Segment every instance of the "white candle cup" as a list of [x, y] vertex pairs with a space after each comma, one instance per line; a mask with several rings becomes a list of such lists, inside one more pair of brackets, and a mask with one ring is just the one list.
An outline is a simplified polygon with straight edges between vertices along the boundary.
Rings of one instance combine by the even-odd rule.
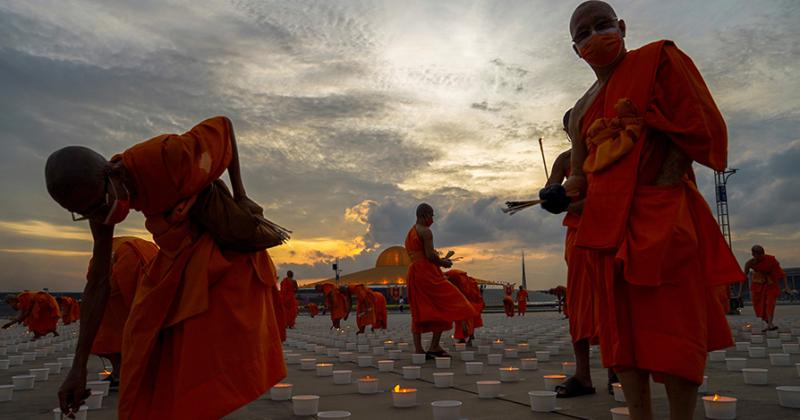
[[337, 348], [327, 348], [326, 355], [326, 356], [331, 357], [335, 357], [338, 355], [339, 351]]
[[531, 410], [535, 412], [549, 412], [556, 409], [556, 392], [550, 391], [529, 391], [528, 394], [530, 402]]
[[365, 349], [366, 350], [362, 351], [361, 350], [357, 348], [359, 347], [356, 343], [348, 342], [345, 346], [345, 350], [350, 351], [366, 352], [369, 350], [369, 346], [367, 345], [366, 344]]
[[800, 386], [777, 386], [776, 389], [780, 406], [790, 408], [800, 408]]
[[357, 365], [360, 367], [368, 367], [372, 365], [373, 357], [371, 356], [358, 356], [357, 359]]
[[506, 348], [503, 353], [504, 357], [508, 359], [514, 359], [518, 358], [518, 352], [516, 348]]
[[518, 382], [520, 379], [520, 372], [519, 368], [513, 367], [504, 367], [499, 369], [499, 373], [501, 382]]
[[528, 343], [520, 343], [518, 344], [517, 345], [517, 349], [519, 353], [524, 353], [529, 351], [530, 350], [529, 345]]
[[348, 411], [341, 411], [321, 411], [316, 414], [317, 419], [350, 419], [352, 414]]
[[728, 420], [736, 418], [736, 405], [737, 399], [732, 397], [726, 397], [715, 395], [713, 396], [706, 396], [702, 397], [706, 418], [716, 420]]
[[355, 353], [347, 351], [343, 351], [345, 352], [340, 352], [338, 355], [338, 360], [341, 362], [349, 362], [353, 361], [354, 354]]
[[478, 348], [478, 353], [483, 355], [488, 354], [489, 354], [491, 350], [491, 346], [489, 345], [479, 345]]
[[464, 343], [455, 343], [454, 346], [455, 350], [458, 351], [464, 351], [466, 348], [466, 344]]
[[393, 350], [388, 350], [388, 355], [390, 360], [400, 360], [402, 357], [402, 351], [397, 349], [391, 349]]
[[434, 379], [434, 384], [436, 388], [448, 388], [453, 386], [454, 380], [454, 372], [436, 372], [432, 374]]
[[500, 381], [494, 380], [487, 380], [483, 381], [476, 381], [479, 397], [485, 399], [492, 398], [496, 398], [499, 394], [499, 389]]
[[300, 370], [314, 370], [316, 367], [317, 358], [301, 358], [300, 361]]
[[398, 349], [404, 352], [409, 351], [410, 349], [409, 343], [404, 342], [400, 342], [399, 344], [398, 342]]
[[329, 363], [317, 363], [315, 367], [316, 369], [316, 376], [321, 377], [333, 376], [333, 364]]
[[490, 365], [500, 365], [502, 362], [503, 355], [501, 354], [489, 354], [487, 357], [487, 364]]
[[21, 355], [12, 355], [8, 356], [8, 358], [11, 367], [12, 366], [21, 366], [23, 363], [23, 356]]
[[558, 346], [545, 346], [545, 349], [550, 352], [551, 355], [559, 355], [560, 353], [560, 347]]
[[393, 405], [394, 407], [401, 408], [412, 407], [417, 405], [417, 390], [413, 388], [401, 388], [395, 387], [392, 391]]
[[780, 339], [778, 338], [768, 338], [767, 341], [767, 348], [780, 348], [782, 344]]
[[0, 347], [0, 356], [6, 356], [8, 353], [8, 351], [6, 347]]
[[0, 385], [0, 402], [9, 401], [13, 400], [13, 395], [14, 385]]
[[5, 370], [9, 369], [11, 360], [7, 359], [3, 359], [1, 360], [0, 361], [0, 370]]
[[110, 382], [108, 381], [87, 381], [86, 386], [92, 391], [102, 391], [104, 396], [109, 396]]
[[434, 420], [461, 420], [461, 410], [462, 402], [454, 400], [442, 400], [440, 401], [433, 401], [431, 405], [433, 412], [433, 416]]
[[623, 389], [621, 383], [612, 383], [613, 395], [616, 402], [624, 403], [626, 402]]
[[630, 417], [629, 411], [628, 407], [616, 407], [611, 409], [610, 410], [610, 411], [612, 415], [612, 420], [628, 420]]
[[799, 378], [800, 376], [800, 363], [796, 363], [798, 364], [795, 364], [798, 376]]
[[379, 360], [378, 362], [378, 366], [379, 372], [391, 372], [394, 368], [394, 361], [392, 360]]
[[548, 351], [536, 351], [535, 354], [537, 359], [542, 362], [546, 362], [550, 360], [550, 352]]
[[774, 330], [770, 331], [767, 331], [766, 333], [766, 337], [769, 338], [778, 338], [778, 331]]
[[748, 350], [748, 354], [750, 358], [766, 358], [766, 348], [764, 347], [758, 347], [750, 346]]
[[798, 336], [800, 336], [800, 327], [794, 327], [790, 328], [791, 335]]
[[792, 334], [788, 333], [779, 333], [779, 339], [783, 342], [787, 342], [791, 341], [792, 338]]
[[769, 355], [770, 361], [771, 366], [791, 366], [791, 355], [784, 353], [774, 353]]
[[382, 347], [376, 347], [372, 348], [372, 354], [375, 355], [384, 355], [385, 353], [385, 349]]
[[333, 370], [333, 380], [334, 384], [338, 385], [349, 384], [352, 382], [352, 370]]
[[750, 385], [766, 385], [768, 381], [768, 369], [752, 368], [745, 368], [741, 370], [743, 374], [744, 383]]
[[504, 348], [504, 343], [503, 341], [498, 339], [498, 340], [493, 341], [491, 344], [492, 349], [499, 350]]
[[763, 335], [751, 335], [751, 337], [750, 339], [752, 344], [762, 344], [766, 341], [765, 340]]
[[49, 376], [49, 372], [50, 372], [49, 368], [37, 368], [33, 369], [29, 369], [29, 374], [34, 376], [36, 381], [47, 381]]
[[435, 360], [435, 365], [437, 369], [449, 369], [451, 366], [451, 358], [449, 357], [436, 357]]
[[710, 361], [715, 362], [724, 362], [726, 357], [726, 351], [724, 350], [716, 350], [718, 351], [713, 351], [709, 353], [709, 357]]
[[473, 362], [467, 362], [465, 363], [466, 373], [468, 375], [479, 375], [483, 373], [483, 362], [475, 361], [471, 361]]
[[34, 352], [25, 352], [21, 355], [23, 356], [23, 361], [32, 361], [36, 360], [37, 354]]
[[466, 362], [469, 361], [474, 361], [475, 357], [475, 352], [473, 351], [462, 351], [460, 354], [461, 360]]
[[522, 358], [521, 361], [521, 366], [522, 370], [537, 370], [538, 368], [538, 359], [536, 358]]
[[286, 383], [278, 383], [271, 388], [269, 392], [270, 394], [270, 399], [276, 401], [286, 401], [291, 399], [293, 390], [293, 385]]
[[357, 347], [357, 351], [360, 353], [366, 353], [370, 351], [370, 348], [368, 344], [358, 344]]
[[736, 351], [748, 351], [750, 347], [750, 343], [748, 342], [736, 342], [735, 345]]
[[566, 375], [557, 374], [553, 375], [543, 375], [544, 383], [544, 388], [547, 390], [555, 391], [555, 387], [563, 383], [566, 379]]
[[707, 393], [708, 389], [708, 376], [703, 376], [703, 380], [702, 384], [698, 387], [698, 393]]
[[321, 345], [316, 345], [314, 350], [314, 354], [315, 353], [319, 355], [325, 355], [327, 350], [325, 346]]
[[571, 376], [575, 375], [576, 369], [576, 363], [574, 362], [562, 362], [562, 371], [565, 375], [570, 376]]
[[[87, 415], [88, 407], [85, 405], [79, 406], [78, 413], [74, 413], [75, 417], [75, 420], [87, 420]], [[53, 416], [54, 420], [62, 420], [69, 418], [65, 415], [62, 415], [60, 408], [55, 408], [53, 411]]]
[[729, 371], [740, 371], [746, 367], [746, 360], [748, 359], [742, 358], [726, 358], [726, 369]]
[[421, 366], [405, 366], [402, 368], [403, 378], [409, 380], [419, 379], [421, 375]]
[[34, 388], [35, 380], [35, 375], [17, 375], [12, 377], [12, 383], [15, 390], [30, 390]]
[[396, 343], [392, 340], [387, 340], [383, 342], [383, 345], [386, 350], [394, 349], [396, 347]]
[[91, 391], [90, 396], [86, 400], [86, 405], [89, 410], [94, 410], [103, 408], [102, 407], [103, 395], [103, 391]]
[[295, 365], [300, 364], [301, 356], [300, 354], [294, 353], [286, 353], [285, 357], [287, 364], [291, 365]]
[[784, 353], [791, 354], [799, 354], [800, 352], [800, 344], [794, 343], [788, 343], [782, 345], [782, 349]]
[[297, 395], [292, 397], [293, 410], [294, 416], [311, 416], [317, 414], [319, 405], [319, 396], [315, 395]]
[[373, 394], [378, 392], [378, 382], [379, 384], [378, 378], [374, 377], [367, 376], [358, 379], [357, 384], [358, 382], [358, 390], [360, 394]]

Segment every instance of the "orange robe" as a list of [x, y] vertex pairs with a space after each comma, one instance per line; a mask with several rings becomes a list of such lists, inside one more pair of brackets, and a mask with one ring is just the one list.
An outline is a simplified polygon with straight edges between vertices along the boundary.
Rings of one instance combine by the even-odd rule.
[[280, 294], [283, 310], [284, 321], [286, 328], [293, 328], [298, 314], [298, 304], [296, 298], [297, 285], [295, 280], [287, 277], [280, 282]]
[[110, 292], [101, 323], [92, 347], [92, 354], [103, 355], [122, 353], [123, 333], [128, 316], [135, 297], [139, 281], [158, 252], [158, 247], [152, 242], [133, 237], [114, 237], [112, 245], [112, 268], [110, 282]]
[[528, 294], [527, 290], [521, 289], [523, 290], [519, 290], [517, 294], [518, 312], [520, 315], [524, 315], [526, 313], [527, 307], [527, 302]]
[[387, 329], [388, 325], [388, 319], [387, 304], [385, 296], [381, 293], [376, 291], [372, 291], [373, 296], [374, 300], [375, 312], [375, 322], [373, 325], [373, 329]]
[[359, 331], [363, 331], [367, 325], [374, 325], [376, 319], [374, 295], [373, 296], [372, 291], [363, 285], [359, 284], [360, 285], [352, 285], [348, 286], [348, 290], [351, 295], [355, 295], [357, 299], [356, 316], [356, 321]]
[[22, 312], [31, 311], [24, 319], [22, 323], [37, 337], [56, 331], [58, 323], [61, 317], [61, 312], [58, 304], [54, 297], [43, 291], [37, 292], [23, 292], [17, 295], [18, 305], [18, 309]]
[[338, 322], [349, 314], [348, 301], [344, 295], [332, 284], [327, 283], [322, 285], [322, 290], [325, 297], [326, 305], [329, 311], [331, 320], [334, 324], [335, 327]]
[[726, 168], [727, 138], [725, 124], [699, 73], [690, 59], [669, 41], [660, 41], [627, 53], [581, 120], [579, 139], [586, 141], [589, 151], [584, 168], [588, 174], [588, 190], [575, 245], [588, 250], [587, 260], [600, 302], [595, 309], [599, 314], [600, 342], [604, 366], [622, 370], [634, 368], [652, 372], [659, 382], [666, 373], [697, 383], [702, 383], [707, 352], [733, 345], [729, 327], [714, 292], [715, 286], [743, 281], [743, 275], [708, 206], [698, 191], [690, 168], [676, 186], [654, 186], [671, 143], [694, 161], [718, 171]]
[[444, 273], [450, 282], [456, 286], [472, 305], [477, 314], [474, 318], [454, 322], [454, 338], [458, 340], [466, 340], [474, 336], [475, 329], [483, 326], [481, 314], [485, 306], [485, 304], [476, 280], [468, 275], [463, 270], [451, 269]]
[[319, 309], [318, 307], [319, 306], [314, 303], [308, 303], [306, 307], [312, 319], [314, 317], [319, 313]]
[[575, 239], [580, 221], [580, 216], [570, 213], [564, 218], [563, 224], [567, 229], [565, 244], [565, 257], [568, 269], [567, 274], [566, 301], [564, 307], [564, 312], [568, 317], [569, 321], [570, 335], [573, 343], [583, 340], [589, 340], [590, 344], [595, 345], [599, 342], [595, 310], [597, 299], [587, 265], [587, 256], [588, 250], [575, 247]]
[[781, 292], [779, 281], [787, 276], [773, 255], [764, 255], [752, 265], [753, 272], [751, 284], [751, 294], [754, 310], [758, 317], [765, 320], [773, 318], [775, 309], [776, 301]]
[[60, 306], [62, 321], [64, 325], [68, 325], [80, 319], [80, 306], [76, 299], [67, 296], [56, 299]]
[[131, 207], [145, 215], [147, 227], [159, 248], [146, 273], [140, 280], [123, 334], [121, 383], [118, 412], [119, 419], [217, 419], [256, 399], [286, 376], [280, 337], [286, 332], [278, 320], [279, 301], [275, 268], [267, 252], [242, 253], [222, 250], [207, 233], [202, 232], [190, 219], [189, 212], [198, 194], [226, 171], [231, 159], [231, 128], [227, 118], [215, 117], [204, 121], [183, 135], [162, 135], [132, 147], [113, 159], [122, 163], [133, 185]]
[[452, 326], [454, 321], [465, 321], [473, 318], [478, 315], [472, 305], [460, 291], [453, 284], [448, 281], [438, 266], [428, 260], [425, 255], [423, 242], [417, 231], [416, 226], [412, 226], [407, 235], [405, 242], [405, 247], [412, 261], [407, 273], [408, 289], [408, 298], [412, 316], [412, 333], [442, 332], [449, 330]]

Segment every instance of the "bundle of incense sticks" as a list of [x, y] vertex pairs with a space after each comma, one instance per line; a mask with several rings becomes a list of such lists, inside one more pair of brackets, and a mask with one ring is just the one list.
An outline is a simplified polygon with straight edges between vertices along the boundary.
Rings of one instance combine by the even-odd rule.
[[503, 208], [502, 211], [507, 214], [512, 215], [523, 209], [537, 205], [542, 203], [546, 200], [536, 199], [538, 200], [518, 201], [506, 201], [506, 208]]

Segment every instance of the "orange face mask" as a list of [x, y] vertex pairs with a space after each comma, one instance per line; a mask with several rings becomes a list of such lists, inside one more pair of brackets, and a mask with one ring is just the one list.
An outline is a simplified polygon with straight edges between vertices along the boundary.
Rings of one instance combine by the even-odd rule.
[[610, 33], [593, 35], [588, 41], [580, 50], [581, 57], [589, 64], [593, 67], [597, 67], [601, 68], [609, 65], [616, 59], [620, 52], [622, 45], [622, 35], [617, 31]]

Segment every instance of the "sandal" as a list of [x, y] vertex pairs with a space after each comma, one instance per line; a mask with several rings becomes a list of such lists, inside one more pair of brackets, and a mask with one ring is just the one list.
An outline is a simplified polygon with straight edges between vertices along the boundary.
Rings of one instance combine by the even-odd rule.
[[446, 351], [442, 350], [441, 350], [437, 352], [426, 352], [426, 356], [429, 355], [433, 356], [434, 358], [437, 357], [451, 357]]
[[595, 388], [583, 386], [578, 380], [573, 377], [570, 377], [559, 385], [555, 386], [555, 392], [557, 393], [556, 398], [569, 398], [595, 394], [596, 392]]

